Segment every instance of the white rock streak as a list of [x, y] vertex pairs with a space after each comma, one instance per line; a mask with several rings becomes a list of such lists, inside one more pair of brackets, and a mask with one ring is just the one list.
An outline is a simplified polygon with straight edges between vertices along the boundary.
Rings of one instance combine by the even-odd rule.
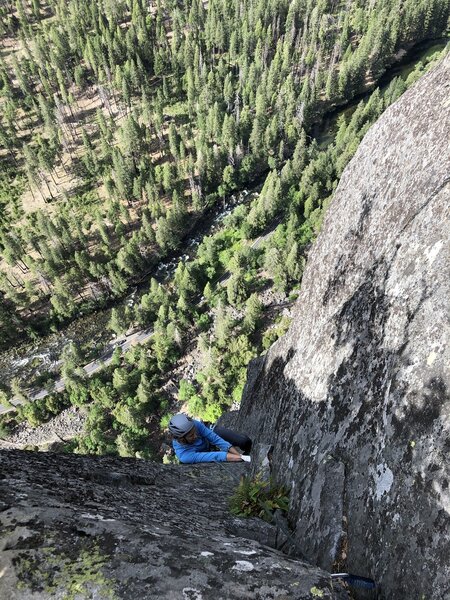
[[394, 478], [392, 471], [384, 464], [378, 464], [376, 470], [376, 472], [374, 476], [376, 488], [375, 492], [377, 500], [380, 500], [383, 495], [389, 493], [390, 489], [391, 489]]

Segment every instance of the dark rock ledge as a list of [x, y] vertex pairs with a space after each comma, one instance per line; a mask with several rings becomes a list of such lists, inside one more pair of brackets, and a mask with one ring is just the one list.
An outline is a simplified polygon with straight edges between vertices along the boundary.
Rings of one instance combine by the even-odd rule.
[[347, 599], [348, 593], [331, 581], [329, 574], [301, 560], [290, 558], [265, 544], [276, 544], [276, 528], [261, 521], [233, 518], [228, 509], [228, 500], [246, 467], [238, 464], [215, 464], [184, 466], [166, 466], [137, 460], [0, 450], [0, 597], [11, 600], [72, 599], [90, 598], [98, 600], [109, 599], [202, 600], [217, 599]]

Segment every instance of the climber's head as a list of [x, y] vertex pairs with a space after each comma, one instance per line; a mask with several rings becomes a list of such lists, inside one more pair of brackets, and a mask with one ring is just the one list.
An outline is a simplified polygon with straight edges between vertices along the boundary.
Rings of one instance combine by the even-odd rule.
[[189, 417], [183, 413], [179, 413], [172, 417], [169, 423], [169, 430], [176, 439], [185, 441], [189, 443], [195, 440], [196, 436], [196, 430], [194, 421]]

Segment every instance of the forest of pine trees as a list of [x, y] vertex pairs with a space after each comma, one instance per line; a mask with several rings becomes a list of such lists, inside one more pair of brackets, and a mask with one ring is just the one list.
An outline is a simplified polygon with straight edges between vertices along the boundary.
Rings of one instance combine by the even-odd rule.
[[[205, 208], [269, 169], [279, 170], [294, 152], [302, 133], [330, 105], [345, 101], [377, 79], [399, 49], [441, 32], [446, 26], [448, 6], [447, 0], [352, 2], [274, 0], [267, 2], [213, 0], [207, 3], [123, 1], [51, 0], [18, 0], [2, 4], [0, 33], [3, 50], [0, 62], [0, 141], [2, 165], [0, 187], [2, 211], [0, 233], [2, 254], [0, 323], [4, 345], [19, 328], [44, 332], [53, 324], [77, 314], [81, 303], [91, 309], [123, 294], [128, 287], [175, 247]], [[277, 212], [281, 198], [272, 201], [269, 213]]]
[[[267, 285], [287, 296], [299, 288], [307, 250], [317, 231], [341, 174], [370, 124], [421, 74], [421, 67], [405, 81], [396, 78], [383, 94], [377, 89], [357, 106], [350, 119], [340, 118], [333, 143], [322, 149], [309, 133], [326, 111], [373, 87], [398, 53], [424, 40], [438, 37], [448, 28], [449, 0], [292, 0], [210, 0], [206, 2], [123, 0], [20, 0], [4, 2], [0, 8], [0, 335], [2, 348], [56, 330], [83, 313], [112, 305], [110, 329], [119, 335], [132, 324], [155, 329], [150, 344], [122, 353], [118, 347], [108, 368], [88, 380], [81, 368], [84, 358], [70, 345], [62, 355], [65, 394], [52, 394], [43, 401], [26, 404], [17, 415], [35, 425], [68, 404], [88, 405], [89, 434], [76, 442], [77, 452], [145, 453], [146, 424], [156, 413], [163, 423], [170, 405], [161, 391], [165, 374], [195, 337], [202, 367], [193, 381], [180, 380], [179, 395], [193, 413], [211, 421], [241, 396], [248, 361], [271, 344], [288, 326], [282, 319], [269, 326], [259, 294]], [[258, 182], [262, 190], [229, 214], [221, 230], [204, 238], [193, 261], [179, 263], [171, 281], [163, 283], [152, 276], [158, 264], [183, 245], [183, 239], [205, 213], [233, 193]], [[147, 290], [132, 308], [117, 303], [137, 282], [148, 281]], [[258, 247], [248, 243], [278, 222], [275, 232]]]

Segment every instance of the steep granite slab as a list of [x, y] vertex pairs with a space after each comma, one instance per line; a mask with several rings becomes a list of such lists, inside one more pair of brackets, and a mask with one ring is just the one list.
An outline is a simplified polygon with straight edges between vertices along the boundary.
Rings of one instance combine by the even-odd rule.
[[233, 424], [254, 437], [256, 441], [273, 445], [273, 470], [278, 479], [292, 488], [289, 519], [301, 550], [307, 558], [326, 569], [345, 569], [374, 578], [381, 586], [384, 599], [442, 599], [450, 597], [449, 392], [450, 200], [450, 60], [449, 56], [390, 107], [369, 131], [344, 172], [319, 237], [310, 254], [290, 331], [261, 358], [250, 364], [243, 402]]
[[[86, 457], [0, 450], [0, 598], [15, 600], [80, 600], [84, 598], [138, 600], [177, 600], [306, 599], [348, 600], [348, 593], [323, 571], [301, 560], [290, 558], [267, 546], [273, 527], [258, 519], [236, 519], [230, 515], [227, 502], [245, 468], [238, 463], [168, 466], [138, 460], [101, 457]], [[246, 527], [252, 540], [242, 535]]]

